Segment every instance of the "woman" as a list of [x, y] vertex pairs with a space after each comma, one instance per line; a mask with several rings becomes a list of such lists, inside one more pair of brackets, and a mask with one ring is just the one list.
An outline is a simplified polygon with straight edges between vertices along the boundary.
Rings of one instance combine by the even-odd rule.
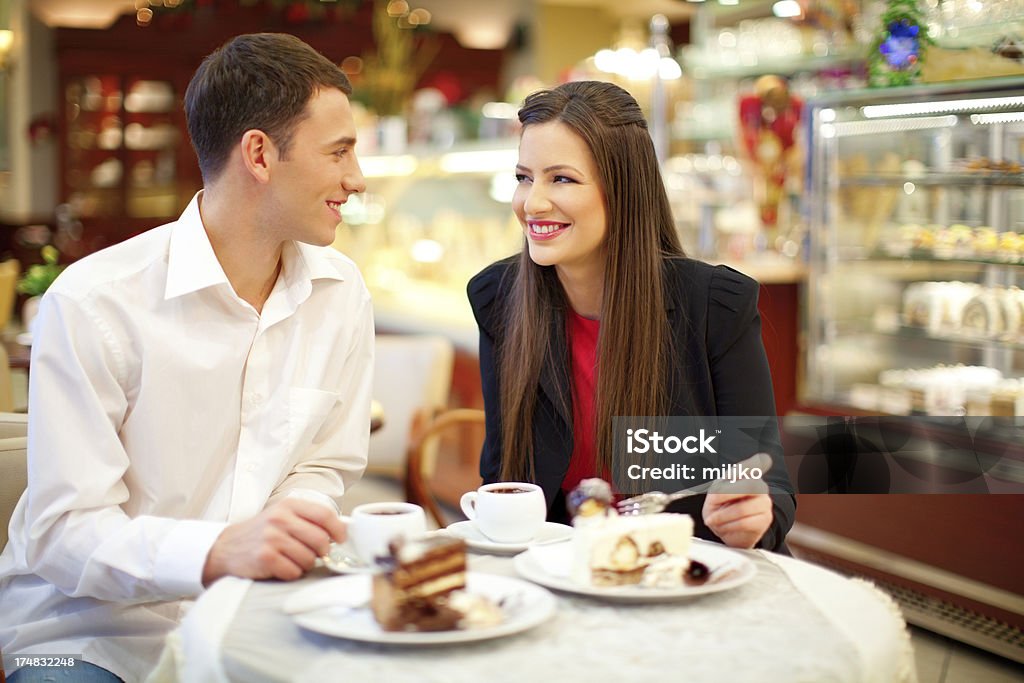
[[[480, 358], [487, 423], [480, 467], [484, 481], [535, 481], [545, 490], [551, 521], [565, 521], [564, 495], [582, 479], [613, 471], [612, 416], [719, 415], [775, 415], [769, 370], [760, 337], [756, 282], [726, 267], [715, 267], [685, 258], [679, 243], [646, 122], [636, 101], [622, 88], [603, 82], [574, 82], [528, 96], [518, 116], [523, 125], [513, 209], [523, 228], [526, 246], [520, 255], [493, 264], [472, 279], [467, 290], [480, 330]], [[737, 547], [780, 548], [796, 512], [793, 495], [714, 493], [681, 501], [672, 511], [689, 512], [695, 519], [698, 535]], [[792, 491], [781, 461], [766, 476], [774, 491]]]

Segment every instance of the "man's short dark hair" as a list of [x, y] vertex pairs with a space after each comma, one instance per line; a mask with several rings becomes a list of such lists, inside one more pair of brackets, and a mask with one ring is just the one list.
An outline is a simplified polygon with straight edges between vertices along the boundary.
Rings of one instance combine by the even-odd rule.
[[337, 88], [348, 96], [352, 90], [349, 80], [339, 67], [301, 40], [289, 34], [261, 33], [235, 37], [206, 57], [194, 75], [186, 91], [184, 104], [189, 134], [206, 184], [215, 180], [222, 171], [233, 149], [245, 131], [255, 129], [265, 132], [286, 156], [296, 125], [308, 115], [307, 104], [315, 92], [323, 88]]

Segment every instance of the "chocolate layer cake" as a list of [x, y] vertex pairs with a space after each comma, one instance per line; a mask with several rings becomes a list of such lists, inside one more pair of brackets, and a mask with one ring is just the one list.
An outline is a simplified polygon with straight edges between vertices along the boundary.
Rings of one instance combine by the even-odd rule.
[[389, 556], [380, 561], [385, 570], [374, 577], [371, 605], [375, 618], [386, 631], [437, 631], [457, 628], [463, 613], [449, 605], [448, 595], [466, 586], [466, 543], [460, 539], [436, 536], [430, 538], [391, 543]]

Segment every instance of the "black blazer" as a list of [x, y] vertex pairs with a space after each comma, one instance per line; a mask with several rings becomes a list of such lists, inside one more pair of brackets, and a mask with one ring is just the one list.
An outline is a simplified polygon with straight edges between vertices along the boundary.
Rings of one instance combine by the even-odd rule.
[[[666, 260], [666, 311], [674, 336], [675, 349], [683, 351], [668, 383], [672, 415], [735, 416], [770, 416], [776, 415], [769, 368], [760, 333], [760, 318], [757, 308], [758, 282], [725, 266], [714, 266], [684, 257]], [[468, 295], [480, 330], [480, 364], [486, 416], [486, 433], [480, 461], [480, 472], [485, 484], [499, 480], [501, 467], [499, 388], [495, 355], [496, 343], [500, 346], [504, 306], [519, 255], [490, 265], [469, 282]], [[572, 420], [559, 405], [556, 395], [570, 395], [568, 368], [546, 368], [542, 373], [533, 425], [536, 483], [543, 488], [549, 507], [548, 520], [564, 522], [568, 519], [561, 487], [573, 450]], [[795, 518], [795, 498], [779, 449], [766, 479], [772, 490], [789, 492], [773, 496], [774, 520], [758, 547], [784, 551], [783, 541]], [[720, 541], [703, 523], [701, 512], [705, 496], [697, 496], [679, 501], [668, 509], [692, 515], [697, 536]]]

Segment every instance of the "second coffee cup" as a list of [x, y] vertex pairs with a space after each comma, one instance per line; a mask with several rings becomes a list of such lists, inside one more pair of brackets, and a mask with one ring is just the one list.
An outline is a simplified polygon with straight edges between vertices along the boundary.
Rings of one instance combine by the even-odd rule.
[[411, 538], [426, 534], [425, 516], [423, 509], [418, 505], [402, 502], [381, 502], [361, 505], [354, 508], [350, 517], [341, 518], [348, 524], [348, 537], [360, 559], [371, 565], [377, 557], [387, 555], [389, 543], [398, 537]]
[[476, 490], [463, 495], [460, 502], [463, 513], [476, 524], [480, 532], [493, 541], [500, 543], [523, 543], [531, 541], [540, 531], [546, 519], [547, 507], [542, 489], [535, 484], [519, 482], [500, 482], [485, 485]]

